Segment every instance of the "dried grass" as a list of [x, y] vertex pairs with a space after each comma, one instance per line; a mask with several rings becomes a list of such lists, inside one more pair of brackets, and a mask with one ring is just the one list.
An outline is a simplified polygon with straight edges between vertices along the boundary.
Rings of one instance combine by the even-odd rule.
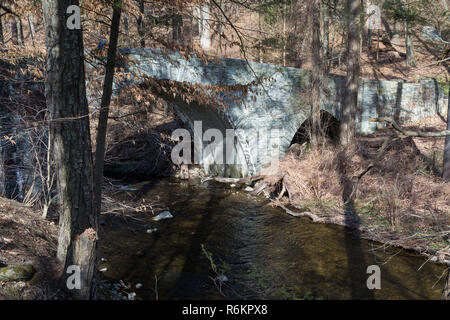
[[[418, 250], [426, 253], [447, 252], [450, 261], [449, 243], [450, 227], [450, 183], [446, 183], [432, 170], [433, 165], [427, 155], [421, 152], [425, 150], [430, 151], [430, 139], [426, 142], [420, 139], [407, 138], [394, 140], [389, 146], [381, 160], [362, 179], [355, 197], [352, 210], [357, 219], [345, 219], [347, 209], [343, 200], [355, 181], [358, 174], [366, 168], [375, 157], [378, 149], [391, 131], [387, 129], [374, 135], [359, 138], [353, 150], [347, 151], [333, 145], [327, 145], [317, 151], [304, 152], [301, 156], [289, 153], [281, 160], [279, 170], [285, 173], [282, 183], [288, 186], [288, 196], [274, 202], [278, 205], [284, 205], [288, 202], [297, 208], [309, 211], [325, 222], [341, 224], [351, 228], [357, 228], [366, 232], [365, 237], [376, 240]], [[265, 180], [275, 193], [281, 189], [273, 175]], [[436, 152], [442, 143], [435, 140], [435, 146], [431, 150]], [[349, 221], [355, 221], [354, 225], [349, 224]]]

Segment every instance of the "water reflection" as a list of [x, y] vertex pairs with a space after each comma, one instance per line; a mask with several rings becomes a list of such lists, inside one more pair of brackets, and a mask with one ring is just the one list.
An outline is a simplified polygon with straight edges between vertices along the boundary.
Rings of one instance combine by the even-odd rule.
[[[315, 224], [306, 219], [291, 217], [278, 208], [272, 208], [266, 200], [257, 199], [231, 188], [213, 183], [200, 185], [163, 180], [133, 185], [139, 190], [133, 193], [128, 192], [126, 197], [163, 202], [173, 214], [175, 218], [156, 222], [151, 221], [152, 214], [140, 214], [139, 218], [146, 223], [123, 222], [120, 218], [101, 218], [110, 221], [103, 225], [103, 234], [100, 243], [100, 256], [108, 259], [105, 265], [109, 270], [102, 275], [104, 279], [114, 281], [123, 280], [132, 284], [143, 283], [142, 289], [136, 290], [138, 297], [145, 299], [163, 299], [321, 299], [440, 299], [440, 284], [432, 288], [444, 269], [441, 265], [428, 263], [421, 270], [417, 271], [425, 260], [406, 252], [375, 250], [380, 244], [361, 240], [359, 235], [350, 230], [335, 226]], [[366, 286], [366, 267], [372, 264], [381, 264], [381, 290], [369, 291]], [[217, 269], [223, 271], [229, 281], [223, 284], [220, 293], [213, 281], [215, 276], [210, 263], [201, 250], [202, 243], [212, 256]], [[145, 229], [157, 227], [158, 231], [150, 234]]]

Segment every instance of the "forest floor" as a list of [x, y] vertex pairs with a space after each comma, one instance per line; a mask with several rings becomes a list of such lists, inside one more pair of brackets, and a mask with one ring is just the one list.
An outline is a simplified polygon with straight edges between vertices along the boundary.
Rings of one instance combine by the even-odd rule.
[[[359, 235], [363, 238], [383, 243], [384, 247], [397, 246], [416, 251], [440, 262], [450, 263], [450, 183], [446, 183], [440, 178], [442, 171], [444, 138], [433, 139], [415, 138], [396, 139], [390, 144], [381, 160], [362, 178], [354, 200], [345, 205], [344, 200], [351, 192], [356, 176], [370, 165], [386, 138], [394, 133], [392, 129], [386, 128], [368, 136], [359, 137], [354, 150], [349, 152], [331, 144], [316, 152], [306, 151], [301, 154], [290, 152], [281, 160], [279, 171], [275, 174], [271, 173], [264, 181], [269, 186], [266, 190], [276, 195], [285, 194], [277, 199], [273, 204], [285, 208], [289, 214], [311, 217], [315, 222], [338, 224], [358, 231]], [[436, 131], [445, 129], [445, 123], [439, 117], [431, 117], [416, 123], [411, 123], [403, 127], [413, 130]]]
[[28, 281], [6, 282], [0, 282], [0, 300], [7, 299], [31, 300], [42, 299], [52, 299], [56, 293], [57, 265], [55, 260], [56, 254], [58, 229], [54, 222], [49, 221], [42, 218], [39, 211], [13, 200], [0, 198], [0, 267], [14, 265], [12, 266], [31, 264], [35, 270], [33, 277]]

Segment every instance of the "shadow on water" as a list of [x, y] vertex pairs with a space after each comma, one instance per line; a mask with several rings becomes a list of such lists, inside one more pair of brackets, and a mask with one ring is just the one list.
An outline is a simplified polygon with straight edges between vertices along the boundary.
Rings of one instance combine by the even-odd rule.
[[368, 264], [365, 260], [364, 250], [361, 243], [362, 239], [359, 229], [361, 222], [361, 220], [354, 205], [353, 200], [348, 201], [353, 189], [353, 185], [350, 180], [342, 170], [341, 173], [341, 183], [344, 185], [342, 199], [345, 206], [345, 223], [347, 227], [345, 231], [345, 244], [348, 262], [348, 274], [351, 285], [351, 298], [365, 300], [374, 299], [374, 295], [373, 291], [368, 289], [366, 283], [368, 275], [366, 272]]
[[[102, 274], [103, 280], [115, 283], [122, 280], [131, 285], [140, 299], [295, 299], [312, 298], [343, 299], [439, 299], [440, 289], [431, 287], [443, 269], [438, 265], [428, 264], [418, 274], [417, 269], [425, 260], [403, 253], [393, 256], [384, 252], [372, 252], [373, 243], [361, 239], [361, 235], [356, 228], [361, 220], [351, 202], [346, 209], [346, 222], [353, 230], [334, 226], [315, 224], [306, 219], [296, 218], [286, 215], [284, 211], [268, 206], [265, 200], [254, 198], [238, 190], [213, 183], [197, 184], [161, 180], [132, 186], [139, 191], [123, 193], [128, 198], [159, 205], [154, 213], [136, 213], [137, 220], [129, 219], [125, 221], [120, 216], [115, 218], [115, 223], [105, 224], [99, 247], [100, 257], [108, 260], [99, 266], [108, 270]], [[229, 280], [224, 289], [225, 297], [219, 293], [212, 280], [215, 275], [208, 260], [202, 253], [202, 243], [212, 255], [215, 264], [224, 271]], [[371, 291], [366, 288], [367, 266], [373, 264], [382, 265], [382, 290]], [[167, 209], [173, 214], [173, 218], [156, 222], [152, 220], [153, 215]], [[138, 283], [144, 284], [140, 290], [133, 287]], [[147, 229], [157, 228], [156, 232], [146, 233]]]

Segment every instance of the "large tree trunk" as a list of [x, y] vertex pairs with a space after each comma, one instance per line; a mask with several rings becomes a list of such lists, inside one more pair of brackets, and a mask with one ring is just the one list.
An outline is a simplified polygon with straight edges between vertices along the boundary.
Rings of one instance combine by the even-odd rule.
[[116, 1], [113, 7], [113, 13], [107, 59], [103, 89], [97, 133], [95, 162], [94, 181], [94, 198], [95, 208], [98, 214], [100, 214], [101, 208], [101, 187], [103, 180], [104, 158], [107, 127], [109, 108], [111, 99], [113, 82], [115, 69], [117, 45], [119, 33], [120, 22], [120, 18], [122, 10], [122, 1]]
[[348, 48], [347, 67], [346, 90], [343, 101], [341, 113], [340, 138], [340, 141], [343, 146], [348, 147], [353, 143], [355, 135], [355, 122], [358, 97], [358, 88], [360, 72], [360, 44], [359, 21], [359, 16], [361, 9], [359, 0], [347, 0], [347, 9], [349, 14], [348, 33]]
[[138, 29], [138, 33], [140, 40], [140, 46], [143, 48], [145, 48], [146, 44], [145, 37], [145, 29], [144, 20], [145, 8], [145, 4], [144, 0], [139, 0], [139, 8], [140, 14], [137, 20]]
[[320, 40], [320, 0], [310, 0], [310, 9], [309, 11], [311, 24], [312, 34], [311, 49], [312, 47], [312, 79], [311, 83], [312, 87], [311, 98], [312, 119], [311, 132], [311, 145], [313, 149], [317, 149], [319, 147], [320, 135], [320, 86], [321, 82], [320, 47], [321, 49]]
[[[450, 136], [447, 136], [445, 140], [444, 154], [443, 175], [443, 179], [447, 181], [450, 181]], [[448, 100], [447, 123], [447, 130], [450, 130], [450, 93], [449, 91]]]
[[66, 10], [69, 5], [79, 5], [79, 1], [69, 0], [43, 0], [42, 5], [44, 14], [47, 52], [46, 68], [45, 94], [50, 116], [50, 128], [53, 141], [53, 154], [57, 171], [59, 206], [60, 204], [60, 227], [57, 254], [57, 258], [64, 266], [62, 281], [63, 287], [67, 284], [65, 280], [71, 275], [67, 273], [69, 266], [77, 266], [80, 271], [79, 277], [80, 289], [73, 289], [70, 294], [76, 299], [85, 299], [96, 298], [96, 254], [97, 232], [97, 217], [94, 210], [93, 199], [93, 180], [91, 142], [90, 137], [88, 104], [86, 98], [83, 38], [81, 30], [69, 30], [66, 26]]

